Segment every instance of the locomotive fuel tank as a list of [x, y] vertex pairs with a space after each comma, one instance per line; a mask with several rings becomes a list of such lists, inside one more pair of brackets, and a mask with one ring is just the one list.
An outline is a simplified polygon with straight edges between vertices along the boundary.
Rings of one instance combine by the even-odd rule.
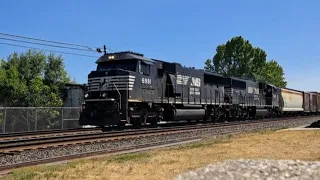
[[181, 120], [190, 120], [203, 119], [203, 118], [205, 114], [205, 110], [203, 109], [178, 109], [177, 108], [176, 113], [174, 117], [174, 120], [178, 121]]
[[269, 112], [267, 109], [256, 109], [256, 113], [255, 116], [260, 117], [264, 117], [268, 116]]
[[178, 109], [172, 110], [174, 109], [169, 109], [165, 111], [164, 112], [164, 119], [169, 121], [169, 120], [173, 121], [188, 120], [199, 120], [204, 118], [205, 114], [205, 110], [203, 109]]
[[303, 96], [303, 92], [291, 89], [283, 88], [281, 88], [281, 95], [283, 100], [283, 104], [282, 111], [285, 112], [300, 112], [304, 111], [303, 106], [304, 108], [303, 104], [304, 100], [303, 102], [304, 97]]

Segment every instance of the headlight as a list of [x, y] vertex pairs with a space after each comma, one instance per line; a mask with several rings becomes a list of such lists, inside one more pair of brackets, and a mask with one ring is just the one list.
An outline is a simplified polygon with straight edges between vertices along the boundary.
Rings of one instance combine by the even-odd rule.
[[106, 97], [106, 93], [103, 93], [102, 96], [104, 99]]

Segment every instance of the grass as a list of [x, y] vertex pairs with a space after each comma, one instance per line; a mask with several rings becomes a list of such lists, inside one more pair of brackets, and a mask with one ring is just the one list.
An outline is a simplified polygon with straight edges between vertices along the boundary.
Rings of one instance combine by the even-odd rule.
[[142, 161], [142, 160], [150, 158], [151, 155], [149, 153], [143, 152], [145, 153], [138, 153], [126, 154], [115, 156], [116, 157], [110, 160], [109, 161], [109, 162], [113, 162], [122, 163], [128, 161]]
[[251, 133], [247, 133], [231, 136], [227, 136], [217, 139], [207, 139], [203, 141], [169, 148], [154, 150], [147, 152], [120, 155], [109, 157], [75, 161], [70, 163], [64, 164], [45, 166], [38, 166], [20, 169], [15, 170], [11, 175], [4, 177], [5, 180], [14, 179], [103, 179], [119, 179], [124, 180], [128, 179], [132, 180], [137, 179], [171, 179], [178, 174], [188, 170], [204, 166], [208, 164], [230, 159], [250, 158], [253, 159], [265, 158], [272, 159], [289, 159], [312, 160], [320, 160], [320, 130], [316, 131], [267, 131]]

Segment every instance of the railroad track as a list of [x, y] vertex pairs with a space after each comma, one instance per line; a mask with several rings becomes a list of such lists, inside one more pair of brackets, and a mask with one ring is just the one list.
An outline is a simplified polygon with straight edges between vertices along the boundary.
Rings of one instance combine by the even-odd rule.
[[[56, 130], [51, 130], [23, 132], [10, 133], [0, 134], [0, 144], [5, 141], [14, 140], [20, 140], [21, 142], [24, 140], [28, 141], [28, 139], [35, 139], [35, 140], [40, 138], [47, 137], [50, 139], [50, 137], [55, 137], [57, 138], [62, 136], [66, 136], [74, 134], [81, 134], [86, 135], [92, 133], [96, 133], [100, 131], [107, 131], [107, 132], [116, 130], [113, 128], [115, 127], [108, 127], [102, 128], [104, 129], [97, 127], [93, 128], [80, 128], [61, 130], [60, 129]], [[158, 127], [162, 128], [169, 127], [173, 127], [173, 128], [181, 126], [199, 125], [199, 123], [195, 122], [188, 123], [182, 122], [170, 122], [172, 123], [158, 124]], [[227, 122], [230, 123], [242, 123], [246, 121], [254, 122], [260, 120], [239, 120], [241, 121]], [[127, 126], [121, 131], [128, 130], [132, 130], [139, 129], [139, 128], [139, 127], [135, 127]], [[140, 128], [147, 128], [149, 129], [153, 127], [149, 125], [144, 125], [140, 127]], [[264, 120], [264, 121], [273, 120], [277, 120], [280, 118], [269, 118]], [[213, 123], [216, 124], [223, 124], [221, 123]], [[213, 124], [211, 123], [206, 123], [209, 124]]]
[[[9, 139], [0, 139], [0, 153], [5, 153], [20, 152], [24, 150], [27, 150], [39, 148], [43, 148], [74, 144], [85, 143], [95, 141], [103, 140], [107, 138], [116, 139], [124, 137], [133, 136], [143, 135], [148, 134], [167, 133], [171, 132], [188, 131], [200, 129], [211, 128], [249, 124], [259, 123], [262, 121], [256, 120], [247, 120], [245, 121], [239, 121], [227, 122], [215, 123], [199, 124], [187, 125], [163, 127], [152, 128], [132, 129], [123, 130], [119, 131], [113, 131], [101, 132], [97, 130], [93, 131], [92, 129], [91, 131], [87, 130], [91, 133], [89, 134], [84, 131], [84, 133], [80, 130], [68, 131], [64, 133], [56, 132], [58, 133], [48, 134], [51, 136], [35, 136], [30, 138], [30, 136], [21, 136], [25, 138]], [[279, 121], [279, 119], [269, 119], [264, 121], [266, 122]], [[282, 120], [287, 120], [287, 118]]]
[[17, 153], [26, 150], [41, 148], [46, 148], [60, 146], [65, 145], [69, 145], [82, 143], [95, 142], [103, 140], [115, 140], [121, 138], [127, 138], [132, 136], [151, 135], [155, 135], [161, 133], [170, 133], [184, 131], [188, 131], [207, 128], [214, 128], [218, 127], [231, 126], [245, 124], [251, 124], [255, 122], [236, 121], [228, 123], [226, 122], [222, 123], [210, 124], [206, 124], [190, 125], [169, 127], [155, 128], [132, 129], [119, 131], [100, 132], [96, 132], [89, 134], [59, 134], [58, 136], [40, 137], [24, 139], [0, 140], [0, 153], [4, 154], [8, 154]]
[[[138, 129], [106, 132], [98, 132], [90, 134], [74, 134], [62, 136], [50, 137], [40, 137], [31, 139], [0, 141], [0, 151], [4, 155], [9, 155], [14, 156], [22, 152], [30, 150], [43, 149], [57, 147], [68, 147], [81, 144], [99, 143], [106, 142], [112, 142], [131, 139], [133, 140], [139, 137], [153, 137], [163, 135], [174, 135], [180, 133], [207, 129], [216, 130], [210, 134], [215, 135], [235, 133], [241, 131], [240, 126], [247, 126], [253, 128], [257, 125], [264, 123], [281, 122], [289, 122], [298, 118], [274, 118], [276, 119], [257, 120], [237, 121], [226, 123], [212, 123], [195, 125], [181, 126], [157, 128]], [[185, 137], [179, 139], [145, 143], [137, 145], [132, 145], [128, 147], [121, 147], [113, 149], [106, 149], [72, 154], [64, 156], [59, 156], [51, 158], [35, 159], [35, 160], [5, 165], [0, 166], [0, 171], [6, 170], [14, 168], [38, 164], [59, 161], [94, 155], [130, 150], [149, 147], [182, 141], [191, 140], [196, 139], [194, 138]], [[300, 117], [299, 119], [319, 118], [320, 116], [314, 116], [312, 117]]]
[[[10, 133], [0, 134], [0, 142], [2, 141], [17, 140], [26, 140], [30, 139], [46, 137], [63, 136], [74, 134], [86, 134], [99, 132], [104, 131], [110, 132], [108, 131], [113, 131], [116, 129], [113, 127], [107, 127], [103, 128], [97, 127], [95, 128], [78, 128], [74, 129], [58, 130], [35, 131], [31, 132], [22, 132]], [[180, 122], [172, 122], [174, 123], [166, 124], [159, 124], [158, 128], [159, 127], [167, 127], [178, 126], [182, 126], [186, 125], [186, 123]], [[150, 125], [144, 125], [140, 127], [125, 126], [123, 130], [131, 130], [145, 128], [150, 128]], [[193, 123], [189, 123], [189, 125], [195, 125], [199, 123], [191, 122]]]
[[74, 128], [76, 129], [54, 130], [35, 131], [24, 132], [20, 132], [10, 133], [0, 134], [0, 141], [8, 140], [13, 139], [24, 139], [38, 137], [43, 136], [54, 136], [74, 133], [72, 134], [81, 133], [88, 133], [92, 132], [101, 131], [101, 128]]
[[[25, 132], [20, 132], [10, 133], [0, 134], [0, 143], [1, 145], [1, 141], [18, 140], [24, 140], [28, 141], [28, 139], [32, 139], [46, 137], [52, 137], [57, 136], [55, 137], [65, 136], [73, 134], [88, 134], [103, 131], [110, 132], [108, 131], [113, 131], [116, 129], [113, 127], [106, 127], [104, 128], [96, 127], [94, 128], [80, 128], [61, 130], [52, 130]], [[173, 122], [171, 123], [159, 124], [158, 127], [165, 127], [193, 125], [197, 125], [200, 123], [192, 122], [187, 124], [184, 122]], [[127, 130], [131, 130], [145, 128], [149, 128], [153, 126], [147, 125], [142, 125], [141, 127], [137, 127], [127, 126], [123, 127], [122, 131]]]

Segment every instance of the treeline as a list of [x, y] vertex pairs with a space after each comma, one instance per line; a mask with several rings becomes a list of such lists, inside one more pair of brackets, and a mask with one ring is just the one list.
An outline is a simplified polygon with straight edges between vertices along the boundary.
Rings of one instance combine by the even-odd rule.
[[66, 84], [70, 82], [70, 79], [64, 65], [63, 58], [52, 53], [48, 55], [41, 51], [29, 50], [20, 54], [14, 53], [9, 56], [6, 61], [3, 58], [0, 62], [0, 102], [2, 106], [9, 107], [60, 107], [63, 105], [61, 88]]
[[[29, 50], [20, 54], [16, 53], [11, 54], [6, 60], [0, 60], [0, 104], [4, 107], [23, 107], [21, 108], [1, 108], [0, 113], [0, 133], [30, 131], [67, 128], [76, 128], [79, 124], [75, 121], [64, 121], [63, 118], [70, 119], [73, 117], [76, 118], [79, 113], [77, 109], [62, 109], [63, 103], [63, 88], [66, 83], [70, 83], [70, 78], [65, 68], [63, 58], [52, 53], [48, 54], [48, 55], [41, 51]], [[56, 108], [41, 108], [43, 107], [58, 107]], [[34, 108], [24, 108], [26, 107], [36, 107]]]
[[205, 69], [210, 70], [225, 75], [240, 77], [248, 79], [261, 81], [263, 82], [267, 82], [279, 87], [286, 87], [287, 83], [284, 77], [284, 71], [282, 67], [273, 59], [267, 61], [267, 56], [266, 52], [262, 49], [258, 47], [254, 47], [249, 41], [240, 36], [233, 38], [225, 43], [220, 45], [216, 49], [216, 53], [212, 59], [207, 59], [205, 62]]

